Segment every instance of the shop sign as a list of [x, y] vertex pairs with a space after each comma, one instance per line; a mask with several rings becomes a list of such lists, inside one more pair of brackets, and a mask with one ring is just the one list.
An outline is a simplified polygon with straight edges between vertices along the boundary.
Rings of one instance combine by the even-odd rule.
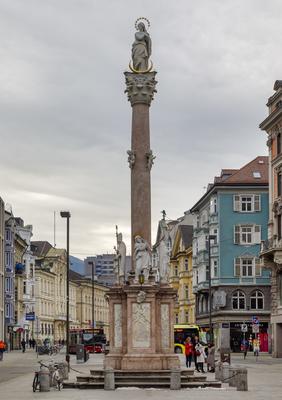
[[241, 324], [241, 331], [244, 332], [248, 332], [248, 325], [246, 323], [242, 323], [244, 324]]
[[25, 317], [26, 321], [34, 321], [35, 319], [35, 312], [27, 312]]

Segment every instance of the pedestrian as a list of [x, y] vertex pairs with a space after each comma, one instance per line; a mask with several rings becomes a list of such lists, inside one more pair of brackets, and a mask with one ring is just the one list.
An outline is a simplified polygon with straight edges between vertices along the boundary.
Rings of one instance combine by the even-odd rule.
[[65, 344], [65, 340], [63, 338], [61, 342], [62, 344], [63, 347]]
[[186, 365], [187, 369], [188, 367], [191, 368], [192, 359], [193, 355], [193, 345], [191, 341], [191, 337], [187, 337], [185, 341], [185, 347]]
[[2, 340], [0, 340], [0, 361], [4, 360], [3, 359], [3, 354], [5, 350], [5, 346], [6, 348], [4, 341]]
[[36, 342], [34, 338], [32, 340], [32, 348], [34, 349], [36, 345]]
[[22, 352], [25, 353], [26, 347], [26, 342], [24, 338], [23, 338], [21, 342]]
[[32, 339], [30, 338], [28, 342], [29, 342], [29, 348], [33, 347], [32, 346]]
[[207, 371], [210, 372], [215, 372], [215, 348], [214, 344], [210, 342], [209, 344], [208, 342], [208, 348], [207, 365]]
[[243, 339], [242, 344], [242, 348], [244, 355], [244, 359], [246, 359], [247, 353], [249, 349], [249, 343], [247, 339]]
[[198, 342], [199, 344], [199, 338], [196, 334], [194, 337], [192, 336], [193, 352], [194, 358], [195, 370], [199, 371], [198, 370], [197, 359], [195, 346], [196, 346]]
[[195, 351], [197, 359], [197, 371], [200, 372], [204, 373], [204, 363], [206, 359], [207, 356], [206, 356], [204, 348], [200, 342], [198, 342], [195, 346]]

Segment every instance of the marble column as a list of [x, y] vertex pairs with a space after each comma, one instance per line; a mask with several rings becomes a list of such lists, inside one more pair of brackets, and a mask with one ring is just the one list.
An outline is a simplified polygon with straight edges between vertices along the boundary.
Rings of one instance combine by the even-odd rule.
[[[157, 82], [155, 79], [156, 72], [151, 72], [140, 74], [125, 72], [126, 84], [126, 92], [132, 107], [132, 125], [131, 148], [128, 152], [129, 156], [129, 165], [131, 169], [131, 235], [132, 255], [134, 250], [134, 242], [135, 236], [139, 235], [147, 241], [151, 246], [151, 190], [150, 171], [153, 163], [154, 157], [150, 147], [150, 136], [149, 107], [156, 91], [155, 87]], [[132, 270], [135, 271], [135, 260], [132, 256]]]

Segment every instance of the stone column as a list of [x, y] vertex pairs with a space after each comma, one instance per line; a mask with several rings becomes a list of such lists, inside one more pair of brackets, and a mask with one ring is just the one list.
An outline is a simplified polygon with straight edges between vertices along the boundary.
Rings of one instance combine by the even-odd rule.
[[[156, 72], [151, 72], [140, 74], [125, 72], [126, 84], [126, 92], [132, 107], [132, 125], [131, 148], [129, 152], [129, 165], [131, 169], [131, 235], [132, 255], [134, 251], [134, 242], [135, 236], [139, 235], [147, 241], [151, 246], [151, 191], [150, 172], [154, 158], [150, 146], [150, 137], [149, 108], [155, 92], [156, 81], [155, 78]], [[132, 270], [135, 271], [135, 260], [132, 256]]]

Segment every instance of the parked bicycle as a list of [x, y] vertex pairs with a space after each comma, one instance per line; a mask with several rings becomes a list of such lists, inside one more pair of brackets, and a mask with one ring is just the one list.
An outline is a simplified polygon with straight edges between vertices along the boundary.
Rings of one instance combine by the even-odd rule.
[[41, 391], [40, 380], [40, 372], [43, 371], [43, 368], [47, 368], [49, 372], [50, 380], [50, 386], [52, 386], [56, 387], [59, 391], [62, 389], [63, 385], [63, 380], [60, 373], [58, 364], [52, 362], [48, 365], [45, 364], [41, 361], [37, 361], [40, 365], [40, 370], [35, 372], [33, 383], [33, 392], [40, 391]]

